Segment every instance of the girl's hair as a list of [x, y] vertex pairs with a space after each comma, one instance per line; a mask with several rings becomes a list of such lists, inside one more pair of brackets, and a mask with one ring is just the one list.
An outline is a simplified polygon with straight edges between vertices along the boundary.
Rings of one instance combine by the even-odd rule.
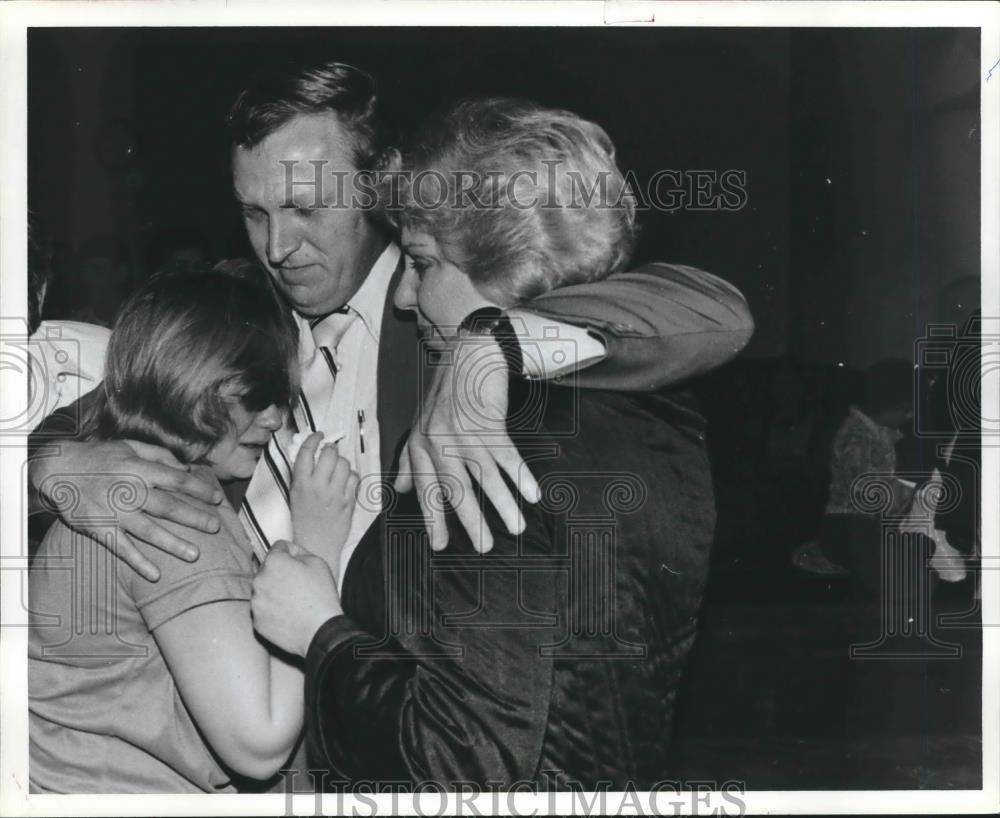
[[450, 261], [462, 269], [482, 293], [505, 306], [522, 302], [557, 287], [600, 280], [627, 266], [637, 234], [635, 198], [616, 162], [614, 145], [602, 127], [567, 111], [544, 108], [530, 101], [503, 98], [464, 101], [425, 127], [405, 161], [400, 190], [398, 225], [425, 231], [435, 237]]
[[121, 311], [108, 346], [104, 378], [98, 400], [86, 423], [90, 437], [101, 439], [127, 438], [164, 446], [183, 462], [193, 462], [204, 456], [232, 427], [229, 402], [237, 397], [249, 412], [261, 411], [271, 405], [289, 409], [297, 392], [297, 329], [291, 315], [271, 291], [255, 283], [220, 273], [166, 273], [152, 277], [133, 294]]

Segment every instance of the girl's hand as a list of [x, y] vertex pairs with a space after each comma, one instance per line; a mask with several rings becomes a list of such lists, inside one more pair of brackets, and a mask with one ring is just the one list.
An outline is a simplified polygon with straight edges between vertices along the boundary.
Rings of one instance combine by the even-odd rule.
[[340, 568], [340, 553], [349, 533], [355, 506], [359, 479], [347, 460], [339, 455], [335, 445], [327, 445], [317, 454], [317, 450], [323, 438], [322, 433], [314, 433], [303, 444], [294, 462], [290, 500], [295, 543], [324, 559], [336, 576]]

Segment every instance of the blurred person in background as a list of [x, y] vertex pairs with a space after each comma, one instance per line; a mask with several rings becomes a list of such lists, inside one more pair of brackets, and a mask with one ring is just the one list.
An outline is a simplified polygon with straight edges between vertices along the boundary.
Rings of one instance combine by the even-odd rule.
[[108, 327], [113, 325], [118, 309], [128, 294], [130, 277], [126, 251], [121, 241], [111, 236], [103, 236], [87, 241], [83, 246], [78, 256], [75, 306], [69, 316], [71, 320]]
[[[793, 555], [793, 562], [811, 573], [838, 575], [849, 574], [868, 590], [877, 589], [881, 535], [879, 518], [859, 510], [852, 493], [852, 487], [859, 478], [869, 474], [894, 475], [896, 471], [896, 446], [902, 436], [902, 429], [912, 417], [912, 366], [904, 360], [883, 360], [866, 370], [859, 399], [850, 406], [833, 439], [830, 463], [830, 485], [825, 511], [820, 525], [819, 538], [800, 547]], [[907, 509], [912, 498], [913, 484], [890, 478], [893, 488], [893, 513], [901, 514]]]
[[185, 225], [179, 225], [159, 232], [152, 240], [149, 251], [149, 264], [152, 272], [190, 272], [203, 271], [209, 268], [211, 256], [210, 243], [203, 233], [196, 227]]

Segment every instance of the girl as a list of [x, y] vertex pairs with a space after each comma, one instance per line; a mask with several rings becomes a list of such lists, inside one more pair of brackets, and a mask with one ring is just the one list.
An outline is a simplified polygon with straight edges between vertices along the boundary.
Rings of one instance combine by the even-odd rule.
[[[196, 563], [164, 559], [160, 581], [151, 583], [59, 520], [46, 535], [30, 574], [31, 627], [29, 640], [30, 780], [32, 792], [94, 793], [234, 791], [230, 771], [259, 780], [272, 776], [288, 757], [301, 731], [304, 685], [300, 669], [266, 647], [254, 634], [250, 611], [253, 556], [232, 506], [222, 503], [220, 531], [204, 537]], [[296, 394], [296, 330], [274, 294], [254, 283], [217, 273], [157, 276], [142, 287], [123, 310], [108, 347], [105, 376], [94, 411], [85, 421], [89, 437], [163, 445], [179, 459], [225, 483], [248, 479]], [[323, 498], [323, 502], [292, 502], [296, 545], [321, 552], [339, 548], [350, 527], [358, 479], [331, 446], [318, 453], [319, 434], [306, 442], [295, 463], [295, 497]], [[142, 487], [122, 481], [111, 507], [128, 512]], [[107, 538], [115, 537], [114, 520], [109, 519]]]

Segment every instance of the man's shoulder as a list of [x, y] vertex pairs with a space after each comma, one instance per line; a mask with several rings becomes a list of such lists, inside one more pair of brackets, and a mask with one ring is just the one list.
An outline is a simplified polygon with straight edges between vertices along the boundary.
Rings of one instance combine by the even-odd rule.
[[106, 327], [82, 322], [57, 320], [59, 321], [43, 321], [29, 339], [33, 345], [44, 351], [48, 350], [65, 351], [66, 345], [77, 345], [83, 353], [90, 355], [99, 354], [102, 358], [111, 336], [111, 330]]
[[33, 336], [57, 335], [84, 340], [105, 340], [110, 337], [112, 331], [107, 327], [97, 324], [71, 320], [46, 320], [41, 322]]

